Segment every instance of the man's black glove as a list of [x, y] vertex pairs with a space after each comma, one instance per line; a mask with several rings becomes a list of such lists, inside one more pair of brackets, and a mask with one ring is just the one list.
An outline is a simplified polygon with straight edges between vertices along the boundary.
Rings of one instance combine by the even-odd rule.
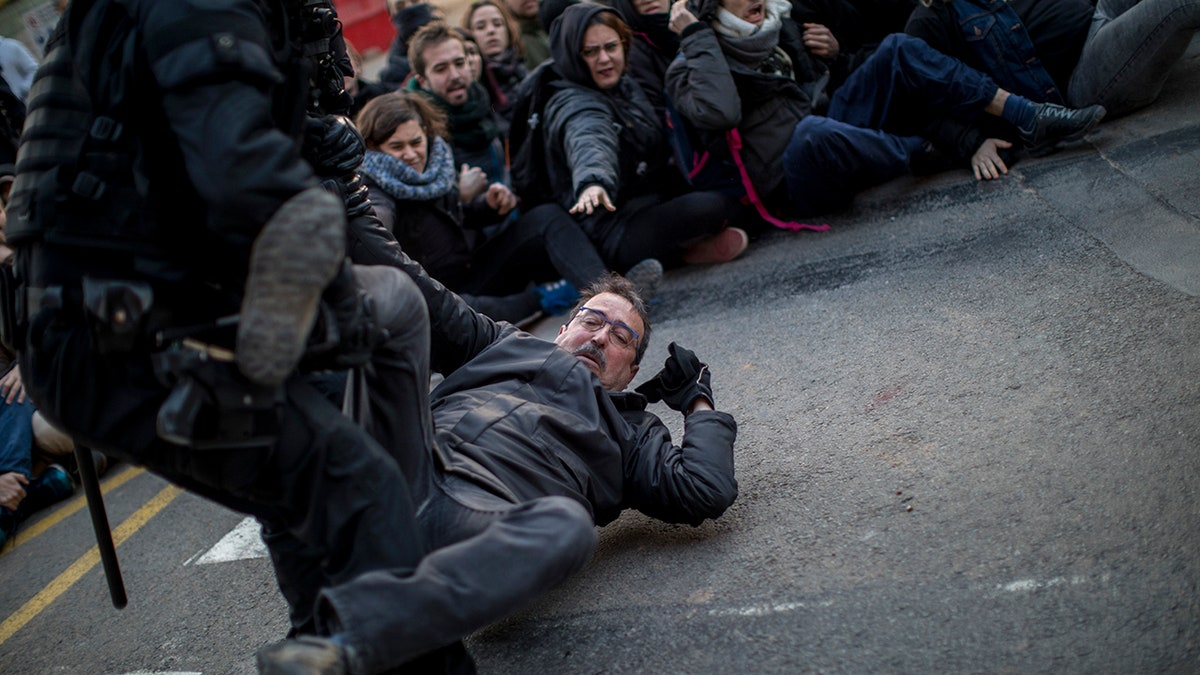
[[359, 167], [366, 150], [365, 141], [348, 117], [337, 115], [327, 115], [313, 116], [306, 117], [302, 155], [318, 175], [323, 177], [340, 176], [353, 173]]
[[715, 407], [710, 380], [710, 372], [707, 365], [699, 361], [695, 353], [672, 342], [668, 345], [669, 357], [665, 360], [664, 367], [656, 375], [636, 388], [637, 392], [645, 396], [649, 402], [663, 401], [672, 409], [686, 413], [697, 398], [702, 398]]

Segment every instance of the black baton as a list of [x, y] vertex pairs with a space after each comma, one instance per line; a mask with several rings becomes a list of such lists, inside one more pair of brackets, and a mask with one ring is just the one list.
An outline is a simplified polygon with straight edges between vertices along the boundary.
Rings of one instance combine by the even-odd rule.
[[80, 480], [83, 486], [103, 567], [114, 607], [122, 610], [127, 604], [127, 597], [122, 577], [95, 467], [90, 449], [77, 443], [74, 450], [79, 470]]

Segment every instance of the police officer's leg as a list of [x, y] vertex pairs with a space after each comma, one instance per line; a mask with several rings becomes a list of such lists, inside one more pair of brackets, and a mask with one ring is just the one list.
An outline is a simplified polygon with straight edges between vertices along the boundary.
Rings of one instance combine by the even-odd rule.
[[398, 269], [382, 266], [354, 266], [354, 273], [362, 288], [371, 296], [375, 321], [388, 332], [388, 340], [373, 352], [371, 363], [355, 372], [345, 408], [395, 459], [411, 486], [414, 501], [419, 504], [427, 493], [429, 482], [430, 455], [433, 445], [429, 398], [430, 382], [430, 333], [428, 312], [424, 299], [413, 281]]
[[153, 471], [222, 504], [276, 523], [305, 545], [322, 552], [325, 575], [332, 583], [343, 582], [371, 569], [413, 569], [423, 552], [415, 528], [412, 504], [398, 466], [385, 451], [298, 376], [287, 380], [279, 413], [279, 434], [274, 445], [225, 449], [197, 450], [161, 440], [156, 433], [156, 416], [169, 391], [157, 381], [147, 353], [93, 354], [88, 328], [73, 320], [56, 321], [56, 310], [47, 310], [33, 319], [28, 350], [22, 351], [22, 370], [28, 386], [48, 420], [75, 433], [81, 441], [108, 454], [143, 464]]

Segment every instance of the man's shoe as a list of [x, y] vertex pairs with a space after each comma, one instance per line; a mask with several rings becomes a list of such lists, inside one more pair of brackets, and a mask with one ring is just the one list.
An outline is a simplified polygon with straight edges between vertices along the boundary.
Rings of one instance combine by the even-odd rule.
[[734, 227], [729, 227], [717, 234], [689, 248], [683, 255], [683, 262], [690, 264], [719, 263], [735, 259], [745, 251], [749, 243], [749, 236], [744, 230]]
[[345, 650], [333, 641], [327, 638], [312, 636], [302, 636], [287, 640], [262, 647], [257, 653], [257, 664], [260, 675], [343, 675], [348, 672]]
[[1074, 109], [1051, 103], [1037, 104], [1034, 122], [1031, 129], [1017, 128], [1019, 136], [1034, 154], [1050, 150], [1059, 144], [1080, 140], [1102, 120], [1107, 111], [1102, 105], [1093, 105], [1080, 109]]
[[323, 291], [341, 267], [346, 247], [344, 204], [320, 187], [303, 191], [285, 202], [266, 224], [253, 244], [240, 317], [235, 355], [238, 367], [246, 377], [257, 384], [272, 386], [282, 383], [295, 368], [304, 352]]
[[649, 258], [635, 264], [623, 276], [634, 285], [643, 301], [648, 302], [653, 299], [663, 278], [663, 266], [657, 259]]

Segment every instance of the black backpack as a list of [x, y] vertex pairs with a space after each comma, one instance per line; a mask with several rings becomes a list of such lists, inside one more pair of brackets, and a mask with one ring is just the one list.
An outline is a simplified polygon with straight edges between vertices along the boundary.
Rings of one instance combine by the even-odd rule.
[[528, 75], [514, 94], [508, 140], [510, 149], [512, 189], [520, 197], [523, 211], [543, 203], [557, 201], [552, 191], [546, 161], [546, 145], [543, 132], [545, 106], [556, 90], [550, 83], [562, 78], [551, 59], [544, 62]]

